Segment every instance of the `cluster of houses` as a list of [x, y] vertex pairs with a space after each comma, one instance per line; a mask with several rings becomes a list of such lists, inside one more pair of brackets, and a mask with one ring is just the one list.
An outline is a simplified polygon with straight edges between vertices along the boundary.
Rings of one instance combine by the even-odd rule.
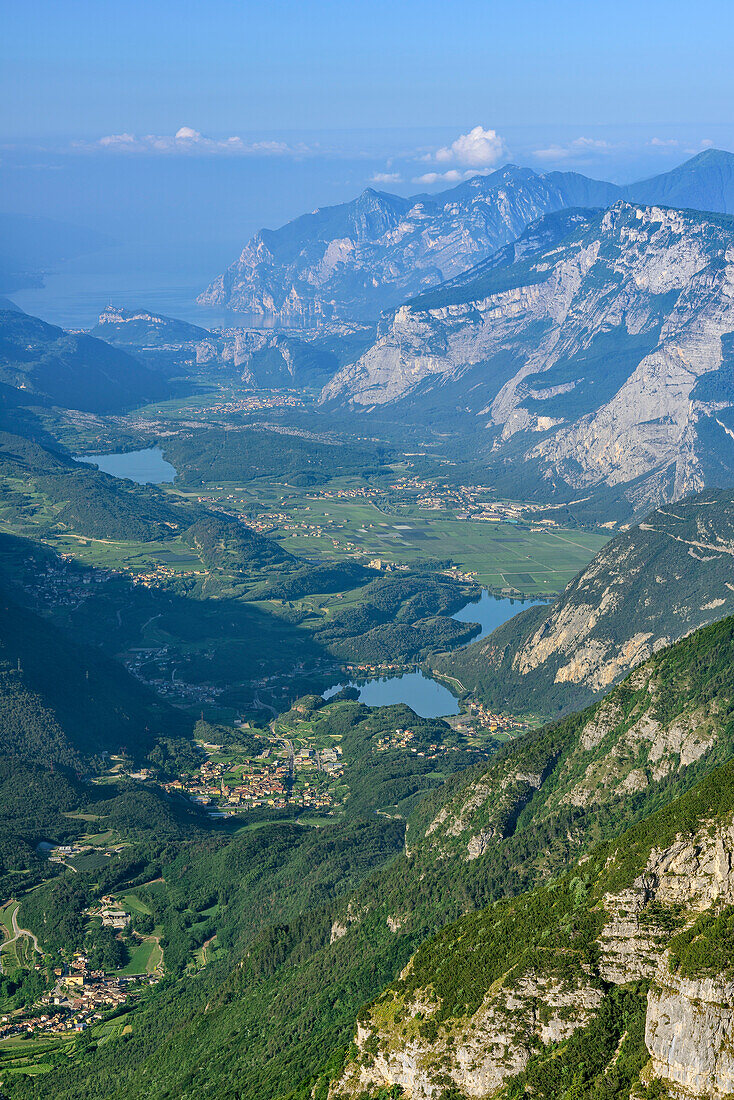
[[158, 981], [159, 977], [108, 976], [104, 971], [90, 969], [86, 955], [77, 953], [68, 969], [58, 968], [53, 972], [57, 980], [54, 988], [44, 993], [30, 1012], [17, 1012], [0, 1017], [0, 1038], [42, 1033], [51, 1034], [82, 1031], [102, 1019], [105, 1012], [122, 1004], [134, 997], [142, 982], [153, 985]]
[[[328, 808], [334, 803], [333, 797], [323, 785], [301, 777], [296, 784], [296, 774], [306, 772], [323, 773], [330, 778], [339, 778], [343, 773], [341, 762], [341, 747], [322, 749], [299, 748], [290, 762], [286, 752], [279, 756], [273, 756], [273, 749], [268, 749], [257, 759], [236, 763], [206, 759], [193, 775], [180, 777], [163, 785], [169, 791], [183, 794], [202, 807], [211, 807], [212, 816], [219, 816], [220, 811], [235, 811], [239, 808], [252, 808], [266, 806], [281, 808], [291, 805], [316, 808]], [[214, 752], [219, 746], [204, 746], [205, 751]]]
[[202, 576], [206, 575], [206, 570], [180, 570], [158, 562], [154, 567], [144, 571], [124, 573], [134, 585], [150, 588], [158, 587], [161, 583], [171, 579]]
[[130, 914], [120, 907], [114, 898], [109, 895], [104, 895], [100, 900], [100, 905], [91, 907], [88, 911], [90, 916], [101, 918], [103, 927], [109, 927], [116, 931], [124, 931], [131, 922]]
[[218, 804], [226, 806], [248, 805], [252, 806], [285, 804], [289, 774], [288, 761], [279, 759], [271, 763], [249, 761], [238, 766], [239, 776], [236, 783], [225, 783], [225, 775], [231, 773], [232, 765], [206, 759], [192, 776], [180, 778], [166, 784], [166, 789], [186, 794], [194, 802], [203, 806]]
[[318, 493], [312, 493], [306, 494], [307, 499], [313, 500], [334, 499], [371, 499], [378, 495], [378, 490], [372, 488], [362, 487], [354, 488], [339, 488], [331, 490], [326, 489]]
[[408, 746], [410, 741], [412, 741], [415, 735], [413, 730], [398, 728], [393, 731], [386, 734], [378, 739], [375, 744], [376, 751], [383, 752], [391, 748], [403, 748]]
[[304, 403], [303, 398], [297, 394], [292, 392], [251, 395], [213, 404], [207, 408], [207, 413], [217, 413], [227, 415], [234, 413], [248, 412], [288, 407], [302, 407]]
[[469, 713], [478, 719], [480, 725], [491, 732], [523, 731], [529, 729], [529, 724], [519, 720], [511, 715], [499, 714], [490, 710], [481, 703], [470, 702], [467, 708]]

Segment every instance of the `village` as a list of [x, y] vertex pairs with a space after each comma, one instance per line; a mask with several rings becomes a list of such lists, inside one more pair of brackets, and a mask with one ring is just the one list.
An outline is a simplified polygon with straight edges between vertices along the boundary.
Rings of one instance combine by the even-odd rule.
[[206, 810], [211, 817], [231, 816], [243, 811], [263, 807], [278, 809], [297, 807], [328, 812], [342, 800], [329, 788], [344, 775], [341, 747], [325, 748], [299, 747], [296, 751], [291, 742], [272, 736], [270, 745], [257, 757], [249, 758], [232, 750], [222, 755], [222, 746], [206, 743], [200, 744], [207, 757], [193, 774], [177, 778], [163, 785], [169, 792], [183, 795]]

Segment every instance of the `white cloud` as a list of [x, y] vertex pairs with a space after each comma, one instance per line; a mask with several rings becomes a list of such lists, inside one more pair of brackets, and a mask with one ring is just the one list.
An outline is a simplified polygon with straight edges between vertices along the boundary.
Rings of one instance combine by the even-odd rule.
[[471, 172], [461, 172], [455, 169], [444, 172], [430, 172], [413, 178], [412, 182], [431, 185], [440, 182], [457, 183], [477, 173]]
[[538, 149], [533, 151], [533, 156], [540, 160], [554, 161], [586, 156], [594, 153], [603, 155], [611, 153], [620, 148], [619, 145], [600, 139], [596, 139], [580, 136], [566, 145], [553, 144], [545, 148]]
[[675, 147], [679, 145], [679, 141], [676, 139], [662, 139], [654, 136], [649, 142], [649, 145], [662, 148], [667, 147]]
[[129, 133], [121, 133], [123, 134], [109, 135], [104, 137], [99, 140], [99, 144], [104, 147], [114, 148], [121, 147], [131, 147], [136, 143], [136, 139], [134, 135]]
[[380, 184], [389, 184], [402, 182], [402, 175], [398, 172], [375, 172], [370, 178], [368, 182]]
[[699, 143], [703, 149], [710, 148], [714, 147], [715, 143], [712, 139], [704, 139]]
[[478, 125], [467, 133], [461, 135], [449, 145], [440, 148], [429, 158], [439, 163], [449, 163], [479, 169], [493, 167], [506, 153], [504, 142], [495, 130], [484, 128]]
[[283, 142], [269, 140], [246, 142], [239, 136], [232, 136], [222, 139], [210, 138], [190, 126], [181, 126], [174, 135], [137, 135], [128, 132], [107, 135], [94, 142], [75, 142], [74, 147], [81, 150], [89, 151], [101, 149], [114, 152], [176, 154], [223, 154], [253, 156], [303, 155], [310, 151], [305, 145], [290, 146]]

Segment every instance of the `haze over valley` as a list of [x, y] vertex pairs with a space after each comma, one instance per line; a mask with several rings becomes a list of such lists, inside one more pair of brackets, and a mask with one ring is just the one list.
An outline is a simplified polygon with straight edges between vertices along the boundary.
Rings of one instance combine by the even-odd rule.
[[0, 1098], [14, 1100], [724, 1100], [734, 1095], [734, 697], [734, 130], [730, 121], [732, 17], [726, 5], [536, 4], [292, 4], [130, 5], [113, 28], [94, 6], [30, 2], [8, 14], [2, 85], [10, 110], [0, 156]]

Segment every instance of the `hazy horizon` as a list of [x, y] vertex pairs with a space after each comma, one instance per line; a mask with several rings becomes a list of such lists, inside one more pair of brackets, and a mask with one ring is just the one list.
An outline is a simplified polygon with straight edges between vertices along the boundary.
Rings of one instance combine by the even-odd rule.
[[476, 172], [490, 172], [509, 160], [537, 171], [572, 170], [621, 184], [663, 172], [709, 146], [734, 150], [734, 127], [728, 113], [732, 80], [725, 29], [731, 19], [729, 8], [717, 0], [698, 5], [618, 0], [589, 8], [577, 0], [490, 5], [467, 0], [456, 19], [434, 0], [342, 5], [323, 0], [308, 6], [285, 0], [267, 6], [219, 0], [199, 10], [165, 0], [150, 6], [133, 0], [112, 24], [105, 10], [86, 0], [69, 7], [32, 0], [7, 12], [0, 89], [8, 109], [0, 125], [0, 213], [49, 217], [108, 235], [112, 247], [59, 266], [45, 293], [26, 290], [18, 302], [68, 324], [82, 323], [88, 306], [73, 310], [62, 302], [95, 278], [99, 294], [125, 297], [164, 290], [172, 302], [201, 288], [235, 258], [249, 237], [261, 227], [275, 228], [306, 211], [351, 199], [369, 185], [404, 195], [445, 189]]

